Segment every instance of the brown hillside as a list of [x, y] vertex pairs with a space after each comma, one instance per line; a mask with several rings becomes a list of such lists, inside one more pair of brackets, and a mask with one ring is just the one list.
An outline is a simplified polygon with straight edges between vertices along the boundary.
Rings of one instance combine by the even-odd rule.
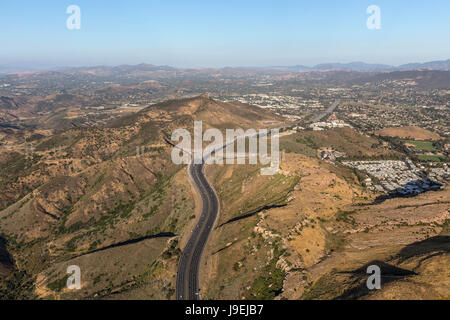
[[[19, 274], [34, 282], [35, 290], [30, 285], [27, 290], [41, 298], [109, 298], [113, 293], [124, 297], [154, 299], [169, 299], [174, 297], [175, 278], [180, 246], [195, 216], [194, 200], [187, 177], [185, 166], [174, 165], [169, 157], [173, 148], [164, 141], [175, 129], [184, 128], [191, 130], [194, 120], [204, 120], [205, 127], [214, 126], [221, 128], [254, 127], [265, 126], [266, 121], [280, 121], [279, 117], [255, 107], [217, 102], [206, 96], [169, 101], [148, 107], [134, 114], [117, 119], [106, 126], [70, 129], [54, 134], [38, 134], [32, 130], [25, 132], [4, 134], [5, 145], [0, 146], [0, 182], [4, 188], [0, 195], [0, 236], [6, 240], [8, 251], [13, 257], [18, 269], [7, 280], [7, 287], [18, 288], [9, 290], [7, 297], [20, 297], [24, 291], [16, 281]], [[65, 269], [72, 264], [79, 265], [83, 272], [83, 290], [71, 292], [64, 289]], [[27, 138], [28, 144], [16, 145]], [[0, 282], [0, 297], [4, 294]]]
[[419, 140], [439, 140], [442, 138], [438, 134], [428, 130], [415, 126], [408, 126], [406, 127], [390, 128], [386, 128], [381, 130], [375, 131], [375, 134], [382, 136], [395, 137], [406, 139]]
[[[449, 202], [449, 189], [421, 194], [413, 198], [400, 198], [374, 204], [375, 194], [364, 188], [353, 171], [317, 159], [314, 154], [309, 156], [307, 151], [321, 146], [326, 140], [321, 140], [319, 135], [306, 136], [293, 134], [282, 139], [282, 145], [290, 148], [290, 153], [285, 153], [278, 176], [261, 177], [253, 166], [208, 166], [206, 171], [209, 178], [213, 182], [221, 201], [221, 213], [218, 226], [213, 231], [203, 267], [205, 271], [201, 280], [204, 296], [211, 299], [438, 299], [449, 298], [449, 274], [445, 267], [450, 261], [449, 233], [448, 224], [450, 219]], [[373, 152], [374, 138], [360, 137], [360, 143], [354, 134], [350, 140], [346, 131], [347, 142], [337, 143], [338, 139], [330, 139], [333, 146], [356, 156]], [[382, 290], [370, 293], [365, 285], [367, 265], [378, 264], [382, 270]], [[338, 133], [327, 131], [331, 137]], [[380, 152], [386, 151], [382, 146], [378, 146]]]

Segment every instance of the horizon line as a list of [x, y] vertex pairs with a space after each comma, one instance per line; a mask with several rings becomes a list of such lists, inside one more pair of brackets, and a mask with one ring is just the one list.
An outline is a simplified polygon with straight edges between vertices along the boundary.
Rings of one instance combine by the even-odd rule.
[[147, 62], [134, 63], [103, 64], [84, 64], [80, 65], [74, 64], [69, 64], [50, 66], [44, 66], [40, 67], [38, 62], [33, 66], [24, 66], [20, 64], [6, 64], [0, 65], [0, 74], [2, 69], [23, 69], [23, 72], [31, 72], [54, 71], [60, 69], [66, 69], [71, 68], [76, 69], [91, 68], [108, 67], [133, 66], [146, 65], [158, 67], [168, 67], [176, 69], [229, 69], [265, 69], [286, 68], [301, 67], [313, 69], [321, 66], [336, 65], [363, 64], [369, 66], [377, 66], [389, 68], [397, 68], [412, 64], [426, 64], [440, 62], [450, 62], [450, 57], [449, 59], [431, 60], [409, 62], [397, 65], [383, 63], [359, 61], [341, 62], [324, 62], [311, 65], [304, 64], [298, 63], [300, 64], [272, 65], [255, 66], [247, 65], [235, 65], [237, 66], [226, 65], [217, 67], [207, 66], [193, 66], [191, 67], [175, 66], [167, 64], [155, 64]]

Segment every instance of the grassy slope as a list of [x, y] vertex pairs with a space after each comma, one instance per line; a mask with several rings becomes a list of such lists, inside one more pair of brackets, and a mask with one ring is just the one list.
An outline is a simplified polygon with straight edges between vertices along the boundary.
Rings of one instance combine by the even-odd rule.
[[[183, 166], [174, 166], [170, 160], [171, 149], [164, 141], [176, 127], [192, 128], [193, 121], [211, 112], [219, 113], [238, 128], [241, 120], [248, 116], [254, 121], [273, 120], [270, 114], [258, 115], [254, 109], [236, 111], [238, 107], [216, 102], [206, 97], [199, 97], [165, 102], [148, 108], [136, 114], [116, 120], [105, 127], [72, 129], [33, 141], [35, 152], [31, 160], [21, 153], [12, 153], [0, 158], [0, 162], [5, 190], [1, 195], [0, 232], [8, 241], [8, 247], [16, 259], [16, 264], [20, 272], [25, 272], [37, 289], [29, 288], [41, 297], [84, 298], [173, 298], [175, 275], [179, 254], [178, 237], [184, 234], [184, 228], [193, 217], [194, 204]], [[82, 268], [83, 290], [71, 292], [64, 289], [65, 269], [69, 264], [77, 264]], [[147, 237], [164, 233], [170, 236], [152, 239]], [[143, 154], [136, 154], [137, 147], [145, 149]], [[19, 287], [12, 293], [18, 296], [22, 294]], [[205, 125], [220, 124], [215, 117], [214, 122]], [[19, 274], [14, 274], [15, 279], [23, 279]]]
[[[448, 263], [448, 247], [433, 244], [433, 237], [438, 235], [448, 214], [448, 204], [442, 202], [446, 195], [440, 192], [420, 196], [415, 199], [396, 199], [375, 205], [368, 205], [375, 196], [362, 187], [353, 172], [314, 159], [318, 147], [332, 147], [356, 158], [375, 157], [400, 157], [399, 153], [391, 150], [375, 139], [358, 134], [347, 129], [322, 132], [301, 132], [281, 139], [282, 148], [289, 152], [281, 165], [282, 175], [286, 178], [297, 176], [300, 180], [289, 193], [287, 206], [265, 210], [256, 215], [221, 226], [214, 231], [205, 268], [209, 272], [202, 281], [207, 290], [204, 294], [207, 298], [256, 299], [286, 298], [291, 299], [378, 298], [364, 290], [365, 272], [354, 272], [368, 263], [384, 263], [387, 277], [391, 272], [408, 275], [410, 271], [418, 272], [415, 298], [431, 297], [436, 298], [448, 296], [446, 289], [447, 273], [437, 267], [442, 263]], [[271, 195], [284, 196], [278, 188], [283, 187], [283, 180], [266, 185], [254, 168], [243, 166], [208, 167], [208, 176], [212, 179], [221, 198], [221, 222], [244, 213], [238, 210], [247, 203], [270, 202]], [[378, 292], [378, 296], [411, 298], [410, 286], [401, 284], [408, 278], [398, 277], [397, 281], [386, 283], [386, 289]], [[406, 248], [412, 248], [415, 253], [404, 261], [392, 257]], [[422, 246], [422, 241], [430, 241], [429, 251], [414, 250]], [[419, 265], [422, 258], [430, 261], [430, 265]], [[283, 278], [282, 293], [279, 278]], [[431, 291], [425, 291], [429, 286], [435, 286]], [[430, 276], [434, 269], [437, 273], [435, 277]], [[404, 208], [411, 203], [411, 209]]]

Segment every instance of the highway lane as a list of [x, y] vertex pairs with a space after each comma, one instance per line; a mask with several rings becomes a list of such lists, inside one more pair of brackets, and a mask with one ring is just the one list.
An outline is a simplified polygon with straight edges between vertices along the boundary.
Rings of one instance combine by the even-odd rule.
[[329, 115], [337, 108], [340, 103], [340, 100], [336, 100], [328, 109], [311, 120], [311, 123], [319, 122], [320, 120]]
[[[209, 154], [203, 155], [203, 159], [202, 164], [195, 164], [193, 160], [189, 167], [189, 173], [202, 199], [202, 212], [198, 223], [193, 231], [191, 236], [183, 252], [179, 262], [176, 284], [176, 294], [177, 300], [199, 300], [199, 290], [198, 275], [202, 254], [219, 212], [219, 202], [215, 192], [207, 180], [203, 172], [205, 162], [214, 152], [210, 152]], [[229, 145], [235, 143], [241, 136], [218, 147], [214, 151], [223, 149]], [[252, 137], [255, 135], [243, 135], [246, 137]], [[277, 129], [279, 130], [287, 127], [282, 127]], [[192, 152], [184, 151], [192, 155]], [[261, 135], [258, 132], [256, 136]], [[169, 144], [173, 145], [170, 141]]]
[[[205, 176], [203, 172], [205, 160], [210, 157], [212, 153], [203, 156], [203, 164], [196, 164], [192, 161], [188, 169], [191, 177], [202, 199], [202, 212], [199, 220], [189, 240], [184, 249], [181, 257], [179, 263], [176, 282], [176, 296], [177, 300], [198, 300], [200, 297], [198, 276], [202, 254], [219, 212], [219, 202], [217, 196]], [[327, 115], [331, 114], [341, 101], [337, 100], [323, 113], [313, 119], [313, 121], [318, 121]], [[235, 142], [238, 138], [228, 142], [215, 150], [222, 149]], [[169, 144], [176, 147], [169, 139], [165, 139]], [[190, 151], [185, 151], [192, 155]], [[259, 132], [256, 136], [260, 136]]]
[[189, 167], [189, 172], [202, 198], [202, 212], [198, 223], [193, 231], [191, 236], [184, 250], [179, 263], [176, 285], [176, 290], [177, 300], [199, 300], [199, 290], [198, 275], [202, 254], [207, 241], [213, 227], [219, 211], [219, 204], [217, 196], [203, 173], [204, 164], [196, 164], [192, 163]]

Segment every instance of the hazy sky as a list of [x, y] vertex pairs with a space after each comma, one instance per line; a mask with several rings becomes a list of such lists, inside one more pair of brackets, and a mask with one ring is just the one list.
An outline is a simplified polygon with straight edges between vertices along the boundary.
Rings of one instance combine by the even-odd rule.
[[[150, 0], [70, 0], [0, 0], [0, 65], [20, 65], [44, 67], [63, 66], [135, 64], [143, 62], [155, 64], [185, 67], [260, 66], [303, 64], [310, 65], [327, 62], [339, 62], [362, 61], [373, 63], [398, 64], [446, 59], [450, 59], [450, 1], [446, 0], [373, 0], [369, 1], [357, 0], [274, 1], [256, 0], [186, 0], [180, 1], [162, 0], [158, 1]], [[66, 10], [69, 5], [78, 5], [81, 10], [81, 30], [68, 30], [66, 26], [67, 15]], [[381, 10], [381, 30], [370, 30], [365, 26], [369, 15], [365, 12], [369, 5], [378, 5]]]

